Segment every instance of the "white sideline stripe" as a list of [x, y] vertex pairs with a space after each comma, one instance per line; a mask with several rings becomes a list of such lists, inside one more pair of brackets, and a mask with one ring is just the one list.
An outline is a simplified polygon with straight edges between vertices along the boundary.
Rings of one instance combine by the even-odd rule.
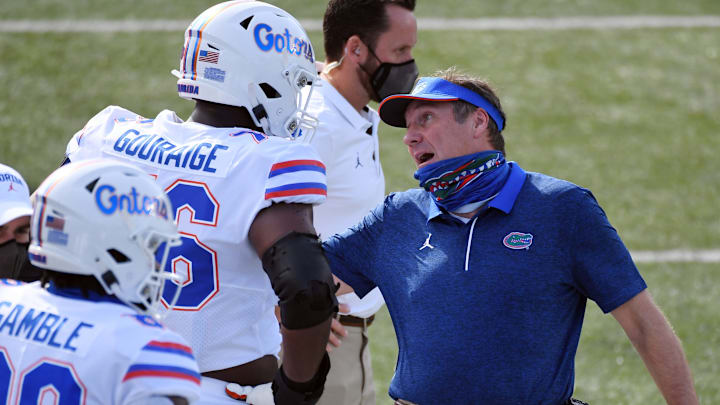
[[677, 250], [655, 251], [631, 251], [631, 256], [636, 263], [656, 263], [679, 262], [720, 263], [720, 249], [716, 249], [714, 250]]
[[593, 17], [580, 16], [576, 17], [538, 18], [489, 18], [467, 19], [441, 19], [437, 18], [419, 19], [418, 25], [420, 30], [466, 30], [473, 31], [496, 30], [561, 30], [584, 29], [616, 29], [694, 27], [720, 27], [720, 16], [603, 16]]
[[[720, 16], [600, 16], [596, 17], [579, 16], [573, 17], [539, 18], [480, 18], [472, 19], [418, 18], [419, 29], [426, 31], [449, 30], [479, 31], [498, 30], [560, 30], [583, 29], [624, 29], [647, 28], [675, 28], [720, 27]], [[192, 20], [130, 20], [0, 20], [0, 32], [30, 33], [63, 32], [117, 32], [184, 31]], [[323, 23], [318, 19], [300, 19], [301, 24], [309, 31], [320, 31]]]

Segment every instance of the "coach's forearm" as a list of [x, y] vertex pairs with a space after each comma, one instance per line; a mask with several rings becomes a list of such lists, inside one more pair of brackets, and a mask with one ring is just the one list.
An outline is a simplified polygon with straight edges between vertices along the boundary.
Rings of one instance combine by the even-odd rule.
[[640, 355], [655, 382], [668, 404], [699, 404], [694, 388], [690, 369], [679, 340], [673, 331], [670, 325], [647, 291], [643, 291], [611, 313], [621, 325], [632, 343]]
[[693, 383], [690, 369], [679, 340], [660, 313], [660, 319], [655, 320], [658, 324], [649, 333], [645, 333], [637, 341], [633, 340], [633, 344], [640, 355], [662, 394], [668, 404], [698, 404], [698, 400]]

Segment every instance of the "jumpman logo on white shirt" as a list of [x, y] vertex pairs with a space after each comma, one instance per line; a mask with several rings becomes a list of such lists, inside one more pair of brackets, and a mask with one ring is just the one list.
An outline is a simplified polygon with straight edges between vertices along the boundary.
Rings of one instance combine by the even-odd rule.
[[363, 167], [363, 165], [360, 160], [359, 155], [359, 151], [357, 154], [357, 159], [355, 168], [362, 167]]
[[433, 247], [430, 243], [430, 239], [432, 235], [433, 234], [429, 233], [427, 238], [424, 243], [419, 249], [420, 250], [422, 250], [427, 247], [431, 249], [434, 249], [434, 245]]

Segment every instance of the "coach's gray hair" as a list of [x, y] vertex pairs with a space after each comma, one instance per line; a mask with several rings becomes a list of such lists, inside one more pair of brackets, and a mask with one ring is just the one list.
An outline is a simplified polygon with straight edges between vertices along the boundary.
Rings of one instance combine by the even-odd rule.
[[[506, 117], [498, 97], [488, 82], [482, 79], [459, 72], [455, 66], [436, 72], [433, 76], [442, 78], [450, 82], [466, 88], [480, 95], [490, 102], [499, 112], [506, 125], [507, 123]], [[463, 100], [453, 101], [453, 111], [455, 120], [459, 123], [465, 122], [469, 115], [477, 110], [477, 107]], [[493, 119], [490, 119], [488, 124], [489, 132], [489, 141], [493, 148], [500, 151], [505, 155], [505, 143], [504, 138]]]

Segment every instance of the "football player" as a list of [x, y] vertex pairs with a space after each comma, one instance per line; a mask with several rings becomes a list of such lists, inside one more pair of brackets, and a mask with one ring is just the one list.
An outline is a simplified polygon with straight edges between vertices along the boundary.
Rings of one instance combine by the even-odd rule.
[[65, 165], [47, 178], [36, 193], [33, 206], [32, 237], [29, 254], [34, 265], [44, 269], [41, 282], [28, 284], [8, 279], [0, 279], [0, 402], [10, 404], [187, 404], [197, 399], [200, 393], [200, 376], [192, 351], [184, 339], [163, 326], [156, 320], [164, 283], [170, 274], [160, 270], [170, 248], [179, 241], [170, 202], [151, 177], [131, 166], [106, 159]]
[[[312, 224], [312, 205], [323, 202], [326, 196], [325, 169], [311, 146], [293, 139], [310, 136], [316, 121], [304, 112], [307, 103], [300, 90], [316, 83], [315, 56], [309, 38], [296, 19], [280, 8], [261, 2], [231, 1], [213, 6], [195, 19], [186, 30], [177, 84], [180, 97], [195, 100], [195, 108], [186, 122], [167, 109], [151, 120], [119, 107], [108, 107], [97, 115], [68, 143], [67, 158], [73, 162], [104, 156], [129, 162], [150, 174], [167, 193], [174, 208], [183, 244], [171, 249], [165, 270], [178, 275], [184, 287], [175, 308], [166, 318], [167, 325], [187, 338], [196, 354], [203, 377], [203, 396], [210, 404], [233, 400], [225, 394], [225, 383], [271, 388], [275, 403], [313, 404], [321, 394], [330, 363], [325, 350], [332, 315], [337, 309], [331, 273]], [[273, 307], [280, 301], [282, 328], [278, 326]], [[168, 282], [163, 300], [173, 296], [176, 286]], [[277, 361], [281, 340], [284, 356], [280, 370]]]

